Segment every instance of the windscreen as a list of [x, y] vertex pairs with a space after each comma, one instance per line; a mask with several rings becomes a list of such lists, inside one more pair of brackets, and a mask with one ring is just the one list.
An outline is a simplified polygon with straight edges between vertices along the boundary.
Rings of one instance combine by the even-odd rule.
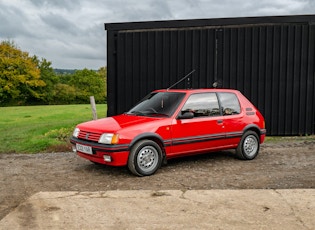
[[163, 116], [168, 117], [172, 115], [175, 111], [180, 103], [183, 99], [185, 95], [184, 93], [172, 92], [156, 92], [148, 95], [143, 99], [134, 107], [129, 111], [126, 113], [129, 114], [144, 116]]

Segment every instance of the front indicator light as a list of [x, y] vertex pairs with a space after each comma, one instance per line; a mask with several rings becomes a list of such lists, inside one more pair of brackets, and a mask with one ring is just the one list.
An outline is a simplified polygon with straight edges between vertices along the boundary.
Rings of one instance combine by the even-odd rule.
[[119, 140], [119, 135], [118, 134], [114, 134], [112, 138], [111, 144], [118, 144]]

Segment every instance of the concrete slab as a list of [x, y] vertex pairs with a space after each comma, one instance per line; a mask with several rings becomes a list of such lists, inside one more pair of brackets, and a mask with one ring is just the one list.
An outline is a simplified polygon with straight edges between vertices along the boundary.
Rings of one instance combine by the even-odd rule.
[[315, 189], [296, 189], [294, 190], [191, 190], [183, 191], [175, 190], [151, 191], [147, 190], [141, 191], [115, 191], [93, 192], [42, 192], [35, 194], [0, 221], [0, 229], [269, 229], [315, 229]]

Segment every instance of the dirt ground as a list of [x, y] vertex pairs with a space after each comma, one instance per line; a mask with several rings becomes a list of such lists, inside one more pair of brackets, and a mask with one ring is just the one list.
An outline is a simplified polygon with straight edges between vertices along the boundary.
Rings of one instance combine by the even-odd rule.
[[196, 156], [170, 160], [167, 165], [162, 166], [155, 175], [147, 177], [137, 177], [133, 175], [124, 167], [112, 167], [96, 165], [69, 152], [63, 153], [47, 153], [30, 155], [22, 154], [0, 154], [0, 220], [22, 202], [35, 193], [42, 191], [81, 191], [130, 190], [157, 190], [226, 189], [282, 189], [305, 188], [315, 188], [315, 138], [286, 138], [272, 142], [264, 143], [257, 158], [251, 161], [243, 161], [236, 158], [233, 151], [219, 152]]

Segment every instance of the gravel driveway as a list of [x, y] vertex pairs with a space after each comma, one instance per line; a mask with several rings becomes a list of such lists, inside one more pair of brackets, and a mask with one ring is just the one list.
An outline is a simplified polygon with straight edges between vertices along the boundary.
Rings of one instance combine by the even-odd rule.
[[137, 177], [128, 172], [126, 167], [118, 168], [96, 165], [69, 152], [63, 153], [49, 153], [29, 155], [23, 154], [0, 154], [0, 220], [22, 202], [35, 193], [42, 191], [82, 191], [131, 190], [177, 190], [240, 189], [280, 189], [303, 188], [315, 188], [315, 139], [308, 138], [302, 139], [286, 138], [279, 141], [266, 143], [261, 146], [261, 152], [255, 160], [249, 161], [238, 160], [234, 155], [234, 151], [227, 151], [171, 160], [152, 176], [146, 177]]

